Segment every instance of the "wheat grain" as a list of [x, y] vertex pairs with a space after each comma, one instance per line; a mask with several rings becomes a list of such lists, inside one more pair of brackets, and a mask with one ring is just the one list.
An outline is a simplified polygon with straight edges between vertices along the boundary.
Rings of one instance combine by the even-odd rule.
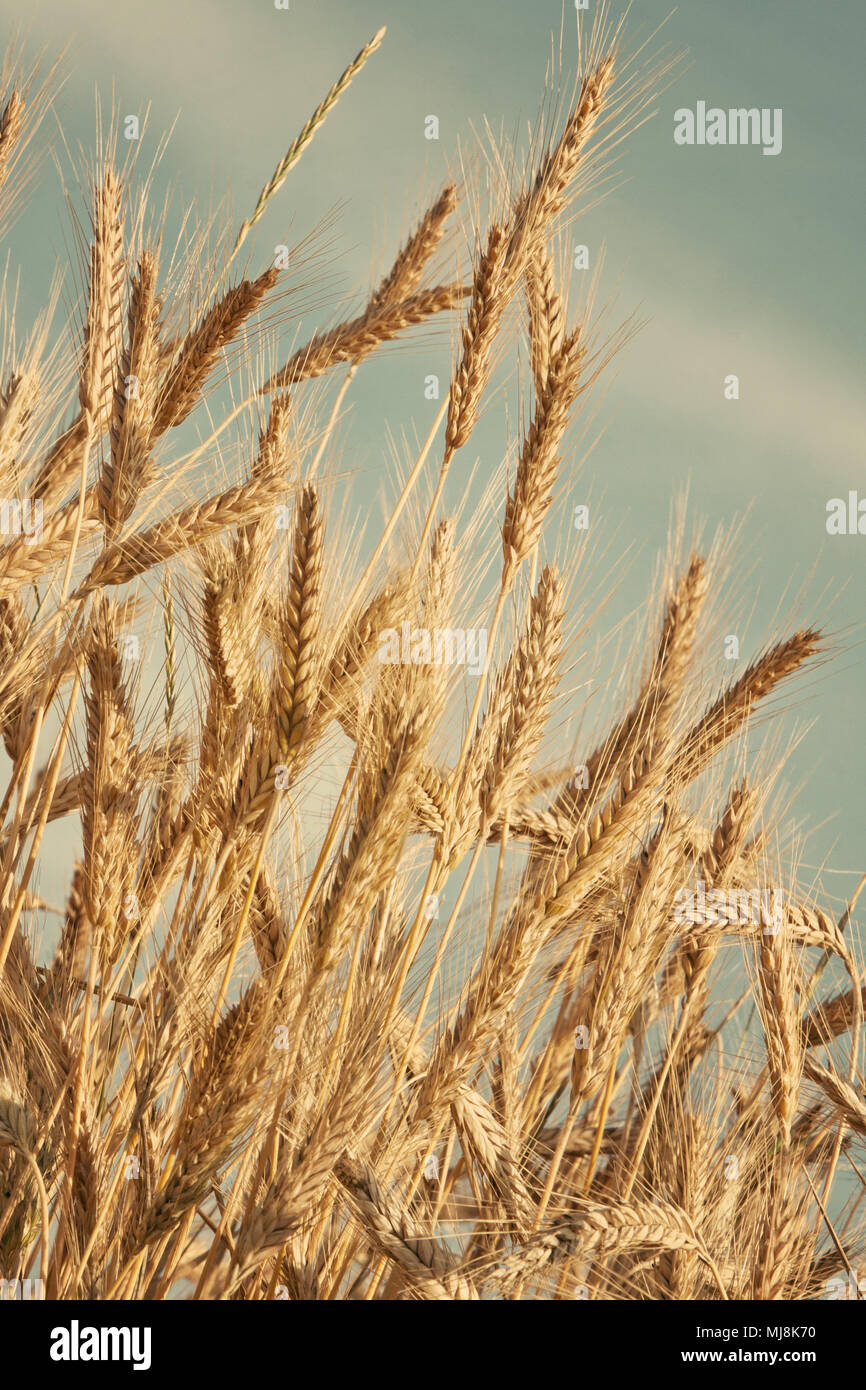
[[[431, 281], [458, 195], [450, 182], [423, 214], [357, 313], [280, 352], [275, 267], [232, 285], [222, 256], [197, 256], [208, 237], [148, 234], [147, 194], [100, 156], [87, 281], [83, 356], [38, 334], [21, 358], [8, 313], [0, 412], [0, 469], [8, 495], [42, 503], [41, 534], [12, 536], [0, 550], [0, 733], [9, 760], [0, 821], [0, 1266], [29, 1268], [37, 1241], [49, 1297], [262, 1299], [473, 1300], [540, 1298], [700, 1299], [817, 1297], [822, 1276], [866, 1259], [866, 1231], [853, 1203], [839, 1223], [866, 1131], [861, 1072], [865, 1007], [853, 899], [839, 919], [815, 880], [804, 885], [768, 788], [788, 749], [754, 764], [744, 736], [734, 775], [722, 758], [826, 640], [811, 626], [773, 640], [720, 695], [702, 653], [728, 579], [717, 545], [652, 593], [660, 614], [635, 691], [623, 695], [620, 663], [598, 693], [599, 731], [576, 772], [564, 734], [598, 669], [574, 643], [593, 602], [568, 546], [547, 566], [567, 426], [599, 372], [593, 313], [571, 329], [554, 246], [558, 219], [586, 180], [613, 92], [614, 56], [595, 45], [562, 130], [521, 162], [496, 151], [492, 217], [467, 201], [472, 285]], [[446, 397], [377, 539], [347, 526], [345, 479], [359, 464], [350, 419], [308, 384], [442, 315], [459, 342]], [[471, 439], [496, 368], [524, 350], [509, 307], [519, 290], [527, 297], [531, 406], [495, 543], [486, 543], [507, 470], [478, 459], [482, 489], [445, 521], [438, 515], [452, 456]], [[237, 250], [381, 35], [345, 71], [285, 155], [237, 237]], [[26, 143], [20, 83], [12, 83], [0, 124], [0, 183]], [[55, 850], [45, 829], [64, 818], [64, 910], [50, 909], [38, 889]], [[214, 417], [210, 437], [190, 455], [173, 432], [200, 406]], [[782, 900], [777, 932], [768, 934], [751, 892], [773, 882]], [[470, 685], [458, 642], [479, 622], [487, 643]], [[815, 1004], [819, 972], [832, 956], [852, 985]], [[443, 463], [427, 497], [423, 467], [444, 422]], [[711, 921], [693, 898], [697, 886], [724, 899]], [[193, 462], [219, 475], [200, 492]], [[123, 606], [105, 593], [136, 583]]]

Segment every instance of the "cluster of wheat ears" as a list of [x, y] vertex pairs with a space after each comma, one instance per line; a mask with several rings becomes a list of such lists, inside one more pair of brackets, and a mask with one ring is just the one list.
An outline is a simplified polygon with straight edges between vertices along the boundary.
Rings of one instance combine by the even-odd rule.
[[[496, 209], [482, 219], [451, 184], [432, 202], [361, 310], [323, 329], [266, 372], [267, 307], [293, 301], [278, 265], [245, 279], [231, 272], [239, 248], [381, 35], [346, 70], [290, 148], [248, 219], [214, 251], [185, 224], [172, 257], [111, 149], [101, 149], [93, 173], [82, 307], [58, 347], [45, 316], [21, 345], [6, 314], [0, 426], [1, 493], [40, 510], [41, 527], [6, 537], [0, 550], [0, 730], [6, 749], [0, 854], [0, 1277], [41, 1278], [47, 1298], [568, 1299], [813, 1298], [856, 1277], [863, 1258], [860, 1158], [866, 1119], [858, 1054], [863, 996], [850, 921], [799, 887], [766, 807], [769, 772], [744, 777], [745, 734], [762, 702], [825, 647], [811, 627], [771, 641], [720, 690], [700, 634], [719, 587], [715, 549], [664, 562], [645, 668], [584, 757], [563, 746], [561, 712], [587, 696], [574, 641], [587, 620], [570, 539], [556, 568], [544, 529], [573, 464], [564, 436], [606, 359], [585, 314], [570, 313], [552, 249], [563, 217], [646, 90], [614, 34], [596, 31], [581, 51], [574, 93], [525, 158], [487, 161]], [[403, 471], [377, 537], [351, 547], [328, 518], [346, 458], [344, 399], [361, 361], [430, 319], [454, 323], [454, 367], [430, 434]], [[495, 543], [479, 547], [480, 522], [445, 514], [446, 478], [466, 486], [469, 442], [508, 344], [526, 365], [520, 437], [508, 466], [476, 464]], [[378, 659], [383, 630], [463, 628], [471, 607], [487, 631], [487, 669]], [[19, 196], [45, 95], [7, 69], [0, 136], [3, 213]], [[38, 889], [52, 821], [68, 826], [68, 895], [58, 931]], [[772, 886], [784, 906], [771, 929], [760, 911], [673, 911], [696, 886], [741, 903]], [[202, 498], [200, 465], [226, 458], [229, 438], [247, 476]], [[152, 617], [160, 668], [148, 691], [128, 637]], [[624, 682], [615, 675], [602, 700], [612, 711]], [[464, 273], [433, 275], [449, 255]]]

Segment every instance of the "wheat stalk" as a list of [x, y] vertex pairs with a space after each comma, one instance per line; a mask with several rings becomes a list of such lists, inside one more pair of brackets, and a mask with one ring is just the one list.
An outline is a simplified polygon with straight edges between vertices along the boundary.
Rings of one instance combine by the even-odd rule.
[[[813, 626], [771, 639], [721, 692], [708, 660], [731, 582], [719, 546], [690, 553], [679, 527], [647, 611], [659, 614], [641, 665], [601, 673], [592, 586], [558, 535], [557, 490], [571, 486], [570, 424], [607, 360], [591, 304], [573, 327], [553, 246], [569, 201], [587, 182], [607, 121], [618, 134], [613, 52], [592, 41], [562, 126], [521, 156], [495, 150], [493, 216], [468, 197], [461, 211], [470, 284], [435, 278], [458, 193], [448, 181], [353, 310], [285, 351], [277, 269], [231, 283], [229, 263], [189, 226], [175, 251], [148, 213], [148, 194], [106, 149], [93, 203], [83, 354], [37, 331], [21, 355], [8, 311], [0, 408], [0, 466], [8, 496], [41, 503], [40, 534], [11, 534], [0, 549], [0, 734], [8, 761], [0, 809], [0, 1271], [39, 1267], [51, 1299], [511, 1300], [815, 1298], [821, 1279], [866, 1259], [866, 1228], [849, 1196], [862, 1181], [864, 988], [853, 897], [840, 917], [813, 877], [801, 882], [797, 843], [771, 794], [789, 755], [782, 735], [756, 755], [748, 737], [827, 641]], [[411, 329], [426, 333], [444, 321], [457, 345], [447, 393], [383, 509], [354, 526], [348, 479], [362, 465], [344, 395], [358, 364]], [[475, 430], [501, 365], [503, 395], [528, 387], [501, 415], [514, 451], [477, 459], [478, 494], [448, 470]], [[285, 155], [238, 234], [234, 255], [382, 34], [345, 71]], [[0, 120], [0, 226], [25, 140], [22, 81], [13, 81]], [[39, 881], [63, 855], [63, 911], [47, 905]], [[200, 406], [212, 432], [190, 451], [180, 428]], [[754, 896], [772, 884], [782, 904], [770, 934]], [[820, 1000], [820, 974], [828, 961], [851, 982]], [[427, 477], [429, 455], [444, 425], [439, 476]], [[593, 736], [576, 763], [571, 726]], [[350, 368], [329, 398], [327, 372]]]

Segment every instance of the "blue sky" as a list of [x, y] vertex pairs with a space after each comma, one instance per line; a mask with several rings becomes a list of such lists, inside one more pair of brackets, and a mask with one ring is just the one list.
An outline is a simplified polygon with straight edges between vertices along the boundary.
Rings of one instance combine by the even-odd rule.
[[[666, 535], [672, 499], [688, 487], [690, 513], [713, 529], [743, 517], [740, 581], [751, 616], [741, 644], [745, 658], [767, 637], [778, 609], [805, 592], [804, 617], [826, 615], [845, 646], [798, 698], [798, 717], [816, 724], [792, 756], [788, 782], [809, 784], [791, 811], [817, 827], [804, 858], [814, 865], [833, 849], [830, 891], [841, 896], [866, 865], [863, 841], [866, 755], [862, 618], [866, 536], [827, 537], [826, 502], [855, 488], [866, 498], [863, 332], [866, 291], [860, 256], [866, 233], [862, 177], [862, 73], [866, 18], [861, 3], [825, 5], [798, 0], [691, 0], [672, 12], [662, 0], [634, 0], [627, 29], [633, 46], [669, 17], [651, 47], [689, 51], [653, 117], [621, 148], [618, 183], [607, 199], [581, 217], [575, 239], [606, 255], [601, 298], [614, 293], [621, 318], [635, 309], [646, 324], [618, 360], [597, 410], [605, 431], [583, 473], [601, 525], [633, 548], [608, 616], [614, 622], [640, 603]], [[151, 107], [148, 142], [177, 122], [156, 183], [175, 181], [179, 202], [196, 197], [205, 209], [228, 185], [240, 214], [250, 207], [278, 158], [342, 66], [383, 23], [389, 25], [385, 43], [327, 124], [264, 220], [257, 246], [306, 235], [332, 209], [339, 272], [332, 293], [370, 281], [370, 246], [392, 250], [418, 207], [418, 186], [433, 192], [483, 119], [511, 134], [525, 129], [537, 111], [554, 34], [561, 32], [562, 3], [466, 0], [293, 0], [286, 12], [263, 0], [148, 0], [148, 4], [31, 0], [24, 21], [28, 50], [55, 53], [70, 38], [55, 130], [72, 149], [93, 144], [95, 89], [123, 113]], [[757, 148], [681, 148], [673, 142], [673, 112], [702, 100], [718, 105], [783, 108], [783, 153], [766, 159]], [[10, 238], [12, 264], [22, 266], [21, 314], [34, 314], [51, 269], [65, 251], [65, 213], [58, 176], [48, 162], [34, 200]], [[372, 479], [385, 421], [395, 433], [423, 428], [415, 384], [426, 368], [415, 350], [373, 374], [352, 423]], [[573, 7], [565, 11], [565, 67], [575, 54]], [[721, 385], [729, 372], [740, 376], [740, 401], [725, 402]], [[440, 116], [440, 141], [423, 140], [424, 115]], [[0, 0], [8, 25], [21, 23], [20, 0]], [[62, 169], [68, 163], [59, 138], [54, 141]]]

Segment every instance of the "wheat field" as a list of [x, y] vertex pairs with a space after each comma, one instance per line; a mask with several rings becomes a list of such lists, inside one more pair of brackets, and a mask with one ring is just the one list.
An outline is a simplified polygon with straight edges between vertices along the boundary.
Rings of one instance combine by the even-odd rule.
[[[302, 247], [284, 262], [256, 244], [256, 225], [384, 38], [380, 32], [335, 82], [238, 226], [186, 224], [172, 247], [147, 183], [119, 157], [116, 128], [88, 160], [89, 212], [79, 231], [81, 295], [59, 337], [53, 325], [62, 295], [49, 275], [43, 316], [24, 339], [4, 295], [0, 438], [5, 536], [0, 551], [0, 731], [4, 742], [0, 922], [0, 1278], [39, 1278], [49, 1299], [548, 1300], [816, 1299], [864, 1267], [862, 989], [854, 899], [842, 914], [800, 881], [774, 788], [785, 757], [773, 730], [787, 691], [833, 652], [822, 628], [790, 622], [722, 686], [708, 657], [733, 557], [725, 536], [703, 544], [676, 521], [648, 603], [644, 664], [622, 663], [591, 706], [599, 732], [580, 747], [565, 739], [566, 715], [589, 703], [584, 669], [605, 617], [576, 551], [560, 535], [580, 424], [596, 381], [632, 333], [567, 292], [559, 236], [577, 201], [598, 185], [608, 152], [641, 117], [664, 72], [645, 70], [603, 13], [580, 43], [573, 92], [551, 105], [524, 158], [494, 147], [431, 200], [362, 305], [279, 356], [279, 333], [304, 295]], [[361, 538], [340, 513], [353, 439], [344, 412], [369, 357], [432, 332], [452, 342], [452, 373], [432, 424]], [[0, 229], [16, 215], [30, 181], [53, 82], [5, 64], [0, 95]], [[509, 395], [517, 424], [508, 458], [471, 460], [474, 426]], [[55, 821], [65, 827], [67, 900], [58, 914], [38, 893]], [[483, 507], [447, 509], [455, 480], [480, 469]]]

